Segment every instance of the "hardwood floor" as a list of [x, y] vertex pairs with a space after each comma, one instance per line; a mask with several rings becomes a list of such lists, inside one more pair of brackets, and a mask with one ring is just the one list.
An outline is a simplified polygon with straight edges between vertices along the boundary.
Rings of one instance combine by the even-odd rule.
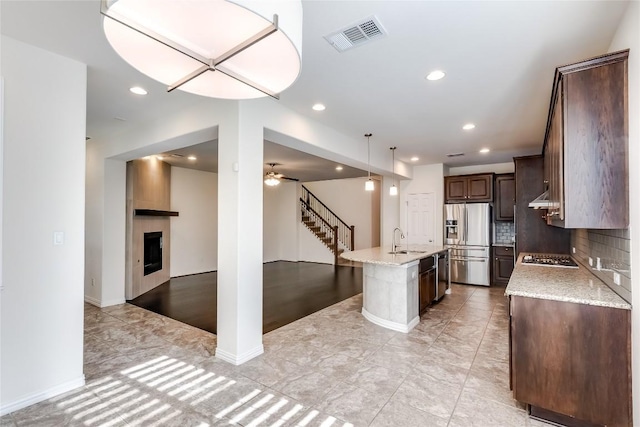
[[[279, 261], [263, 264], [263, 332], [266, 333], [362, 292], [362, 268], [349, 266], [337, 266], [315, 263]], [[213, 272], [174, 278], [129, 302], [135, 305], [215, 334], [217, 323], [217, 272]]]

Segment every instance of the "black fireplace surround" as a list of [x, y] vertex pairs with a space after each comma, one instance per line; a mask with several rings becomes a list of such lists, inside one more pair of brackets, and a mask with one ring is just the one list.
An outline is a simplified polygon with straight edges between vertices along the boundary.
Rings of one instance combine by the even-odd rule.
[[154, 272], [162, 269], [162, 232], [151, 232], [149, 233], [144, 233], [144, 276], [148, 275]]

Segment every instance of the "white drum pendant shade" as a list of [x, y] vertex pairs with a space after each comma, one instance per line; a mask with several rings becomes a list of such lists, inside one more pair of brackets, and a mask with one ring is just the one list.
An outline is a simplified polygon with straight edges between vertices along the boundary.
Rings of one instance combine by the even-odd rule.
[[[110, 44], [121, 57], [139, 71], [169, 87], [204, 96], [231, 99], [251, 99], [269, 95], [276, 97], [297, 79], [301, 66], [302, 26], [302, 6], [300, 0], [244, 1], [205, 0], [103, 0], [102, 11], [104, 32]], [[243, 49], [243, 43], [272, 26], [272, 33]], [[227, 58], [227, 52], [236, 53]]]

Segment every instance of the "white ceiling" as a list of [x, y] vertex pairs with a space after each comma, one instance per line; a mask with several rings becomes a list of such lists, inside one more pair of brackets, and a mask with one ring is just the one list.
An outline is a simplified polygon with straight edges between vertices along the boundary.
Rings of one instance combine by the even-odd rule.
[[[555, 67], [605, 53], [628, 3], [615, 1], [334, 1], [304, 0], [302, 72], [295, 84], [281, 95], [281, 104], [364, 142], [364, 132], [373, 132], [372, 145], [397, 146], [396, 158], [408, 162], [411, 156], [420, 156], [417, 164], [444, 163], [454, 166], [508, 162], [514, 156], [541, 152], [553, 74]], [[134, 70], [113, 52], [102, 33], [98, 0], [53, 1], [19, 1], [1, 0], [0, 4], [1, 30], [4, 34], [88, 64], [87, 135], [100, 140], [107, 139], [156, 117], [171, 114], [198, 100], [198, 96], [176, 91], [166, 94], [165, 87]], [[374, 14], [388, 33], [386, 37], [341, 53], [328, 44], [323, 36]], [[447, 74], [443, 80], [431, 83], [424, 78], [433, 69], [443, 69]], [[150, 94], [142, 98], [127, 92], [133, 84], [146, 87]], [[323, 102], [328, 108], [321, 113], [310, 110], [314, 102]], [[476, 123], [476, 129], [467, 133], [460, 128], [467, 122]], [[465, 156], [448, 159], [446, 153], [464, 152]], [[477, 152], [482, 147], [491, 148], [490, 154], [482, 155]], [[287, 159], [276, 159], [278, 163], [287, 164]]]

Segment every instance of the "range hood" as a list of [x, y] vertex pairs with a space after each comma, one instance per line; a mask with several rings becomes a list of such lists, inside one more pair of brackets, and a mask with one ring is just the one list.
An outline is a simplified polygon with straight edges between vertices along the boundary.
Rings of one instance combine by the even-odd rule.
[[535, 209], [548, 209], [552, 207], [552, 203], [549, 200], [549, 198], [548, 189], [535, 199], [529, 203], [528, 207]]

